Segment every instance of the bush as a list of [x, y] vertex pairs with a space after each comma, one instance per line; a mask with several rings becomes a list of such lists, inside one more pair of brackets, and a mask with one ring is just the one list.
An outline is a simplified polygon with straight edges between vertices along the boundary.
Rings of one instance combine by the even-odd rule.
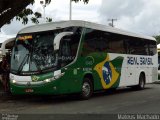
[[157, 36], [153, 36], [156, 40], [158, 45], [160, 42], [160, 35], [155, 35]]

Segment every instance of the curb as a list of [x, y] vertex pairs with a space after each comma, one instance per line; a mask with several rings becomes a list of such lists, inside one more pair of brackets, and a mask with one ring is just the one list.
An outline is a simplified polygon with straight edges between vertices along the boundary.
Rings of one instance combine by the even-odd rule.
[[160, 80], [153, 82], [153, 84], [160, 84]]

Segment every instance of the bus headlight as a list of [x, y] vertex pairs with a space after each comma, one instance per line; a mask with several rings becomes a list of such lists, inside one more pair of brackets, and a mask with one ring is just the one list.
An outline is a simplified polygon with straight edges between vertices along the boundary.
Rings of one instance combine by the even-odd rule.
[[15, 84], [16, 82], [16, 80], [12, 80], [12, 83]]
[[64, 74], [65, 73], [62, 73], [58, 74], [51, 78], [45, 79], [44, 82], [48, 83], [57, 79], [63, 76]]
[[43, 81], [47, 82], [45, 83], [51, 82], [51, 79], [47, 79]]
[[10, 81], [14, 84], [17, 82], [14, 78], [14, 76], [10, 76]]
[[45, 79], [44, 82], [48, 83], [55, 80], [55, 78], [53, 77], [51, 78]]

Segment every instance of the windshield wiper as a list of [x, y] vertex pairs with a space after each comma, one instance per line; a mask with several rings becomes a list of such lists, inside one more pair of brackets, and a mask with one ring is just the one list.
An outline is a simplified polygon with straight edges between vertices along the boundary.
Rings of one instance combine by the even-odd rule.
[[[25, 57], [23, 59], [18, 69], [18, 72], [17, 73], [20, 74], [21, 71], [22, 71], [22, 68], [23, 66], [26, 63], [25, 60], [28, 61], [29, 58], [29, 54], [26, 54]], [[26, 60], [27, 59], [27, 60]]]
[[[23, 60], [18, 69], [18, 73], [19, 75], [22, 70], [25, 63], [28, 62], [29, 64], [29, 71], [30, 69], [30, 62], [33, 60], [36, 66], [38, 73], [41, 73], [42, 71], [38, 65], [37, 62], [39, 62], [33, 59], [31, 59], [31, 53], [30, 53], [26, 54], [26, 55]], [[30, 57], [30, 61], [29, 59]]]

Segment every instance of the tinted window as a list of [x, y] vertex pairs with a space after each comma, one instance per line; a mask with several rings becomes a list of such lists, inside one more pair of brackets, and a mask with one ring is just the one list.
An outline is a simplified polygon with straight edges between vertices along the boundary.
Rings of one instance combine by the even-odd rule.
[[61, 41], [60, 50], [60, 54], [61, 64], [62, 62], [61, 67], [62, 67], [68, 64], [74, 60], [76, 56], [78, 50], [78, 46], [79, 44], [82, 31], [82, 28], [75, 28], [73, 32], [75, 33], [73, 35], [64, 37]]
[[155, 55], [157, 52], [157, 46], [156, 41], [148, 41], [149, 45], [149, 55]]
[[109, 41], [108, 42], [109, 47], [107, 51], [111, 53], [116, 53], [125, 54], [126, 52], [125, 46], [123, 45], [125, 45], [124, 42], [124, 36], [122, 35], [112, 33], [111, 32], [109, 37], [108, 35], [109, 39], [108, 37]]
[[85, 37], [84, 41], [83, 50], [83, 55], [87, 55], [91, 53], [98, 52], [107, 52], [112, 53], [127, 54], [144, 55], [154, 55], [156, 52], [156, 43], [155, 41], [147, 40], [140, 38], [132, 37], [118, 34], [112, 33], [107, 32], [98, 30], [90, 29], [86, 29]]
[[82, 32], [82, 28], [76, 28], [75, 30], [74, 28], [74, 33], [71, 37], [71, 42], [70, 40], [71, 48], [71, 54], [74, 58], [75, 57], [78, 50], [78, 48], [81, 36]]
[[128, 54], [143, 55], [152, 55], [156, 54], [156, 42], [154, 41], [144, 39], [131, 37], [128, 37], [126, 41], [127, 48], [127, 52]]
[[144, 39], [138, 38], [129, 37], [128, 42], [127, 40], [128, 44], [127, 43], [128, 47], [128, 52], [126, 53], [131, 54], [144, 55], [148, 55], [149, 54], [149, 50], [147, 41], [142, 40]]
[[123, 38], [124, 39], [122, 35], [115, 34], [111, 33], [98, 30], [90, 29], [86, 29], [85, 38], [83, 48], [83, 55], [87, 55], [91, 53], [98, 52], [102, 52], [119, 53], [126, 53], [126, 51], [124, 46], [124, 42]]

